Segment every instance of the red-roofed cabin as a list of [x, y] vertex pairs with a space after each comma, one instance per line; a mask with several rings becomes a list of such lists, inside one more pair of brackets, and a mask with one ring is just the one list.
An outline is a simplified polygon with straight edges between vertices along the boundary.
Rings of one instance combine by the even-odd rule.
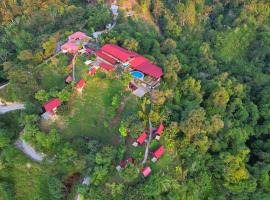
[[155, 139], [160, 140], [160, 138], [163, 132], [164, 127], [165, 126], [161, 123], [158, 128], [155, 132], [155, 136], [156, 135]]
[[71, 77], [70, 75], [68, 76], [67, 77], [65, 80], [66, 83], [69, 83], [73, 81], [72, 75]]
[[51, 114], [55, 114], [57, 109], [57, 107], [59, 107], [62, 103], [60, 99], [58, 98], [54, 98], [45, 103], [44, 104], [43, 106], [46, 112], [50, 112]]
[[88, 37], [85, 33], [81, 32], [76, 32], [74, 33], [68, 37], [69, 42], [73, 42], [77, 40], [82, 40], [88, 38]]
[[104, 61], [108, 62], [114, 65], [115, 64], [118, 62], [113, 58], [106, 54], [100, 50], [99, 50], [95, 52], [96, 56]]
[[85, 87], [86, 81], [83, 79], [80, 80], [80, 81], [76, 83], [76, 87], [78, 92], [82, 92], [83, 88]]
[[165, 150], [164, 146], [160, 146], [159, 148], [155, 150], [152, 154], [153, 155], [152, 162], [156, 162], [165, 152]]
[[144, 167], [141, 172], [141, 173], [143, 177], [147, 177], [151, 172], [151, 168], [147, 166], [148, 167]]
[[93, 50], [89, 48], [85, 48], [85, 52], [87, 53], [91, 53]]
[[91, 68], [88, 73], [89, 76], [94, 76], [96, 73], [96, 68]]
[[70, 63], [67, 67], [68, 69], [72, 69], [73, 67], [72, 63], [71, 65]]
[[112, 71], [116, 68], [114, 66], [103, 62], [98, 65], [104, 70], [107, 71]]
[[125, 160], [120, 161], [119, 165], [116, 167], [117, 171], [119, 171], [124, 168], [125, 168], [128, 163], [134, 163], [134, 158], [130, 157]]
[[134, 145], [135, 147], [144, 143], [144, 142], [147, 138], [148, 136], [146, 132], [144, 132], [146, 131], [142, 132], [140, 136], [137, 138], [136, 142], [133, 143], [133, 147]]
[[71, 42], [68, 42], [64, 44], [61, 46], [61, 49], [63, 53], [67, 53], [68, 52], [73, 54], [79, 51], [80, 49], [79, 45], [76, 44]]

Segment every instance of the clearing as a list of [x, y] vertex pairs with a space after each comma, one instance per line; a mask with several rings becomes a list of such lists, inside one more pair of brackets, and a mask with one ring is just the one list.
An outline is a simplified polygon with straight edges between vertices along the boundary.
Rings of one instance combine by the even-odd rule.
[[[119, 125], [121, 121], [121, 116], [125, 116], [136, 108], [137, 103], [136, 99], [127, 97], [124, 91], [125, 87], [121, 81], [113, 77], [107, 76], [103, 78], [96, 75], [95, 77], [91, 77], [87, 82], [86, 86], [83, 90], [82, 94], [78, 94], [74, 95], [68, 103], [66, 109], [67, 109], [67, 113], [59, 117], [59, 121], [64, 120], [65, 122], [65, 126], [62, 130], [64, 137], [69, 138], [80, 136], [86, 136], [95, 138], [105, 143], [119, 144], [119, 135], [118, 131]], [[121, 105], [121, 103], [116, 107], [112, 106], [113, 98], [117, 97], [119, 99], [125, 99], [125, 103]], [[125, 104], [129, 105], [125, 109]]]

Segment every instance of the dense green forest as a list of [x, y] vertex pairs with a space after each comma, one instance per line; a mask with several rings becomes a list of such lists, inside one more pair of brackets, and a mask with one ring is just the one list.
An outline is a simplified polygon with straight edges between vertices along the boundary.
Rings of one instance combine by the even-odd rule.
[[[270, 127], [270, 4], [268, 0], [147, 0], [130, 1], [119, 0], [120, 12], [116, 26], [110, 31], [101, 35], [98, 42], [116, 44], [143, 55], [161, 67], [164, 72], [160, 87], [152, 92], [152, 110], [148, 112], [150, 96], [136, 100], [137, 104], [131, 105], [126, 109], [119, 128], [109, 130], [107, 122], [115, 114], [115, 110], [120, 104], [119, 99], [126, 94], [116, 92], [113, 96], [112, 90], [106, 89], [98, 92], [95, 98], [111, 98], [112, 102], [102, 101], [97, 109], [108, 107], [107, 113], [97, 111], [105, 123], [97, 125], [94, 135], [88, 122], [77, 121], [66, 115], [79, 100], [72, 96], [72, 86], [65, 86], [64, 81], [68, 59], [61, 55], [49, 61], [46, 60], [54, 55], [56, 46], [74, 32], [82, 31], [90, 35], [96, 31], [103, 30], [107, 24], [111, 22], [110, 1], [56, 0], [1, 0], [0, 5], [0, 77], [9, 80], [9, 85], [0, 92], [0, 100], [25, 102], [27, 109], [0, 115], [0, 200], [42, 200], [73, 199], [78, 192], [88, 200], [134, 200], [166, 200], [237, 199], [241, 200], [254, 199], [266, 200], [270, 198]], [[141, 150], [134, 153], [142, 158], [119, 173], [115, 169], [120, 160], [131, 151], [125, 144], [132, 138], [136, 138], [143, 127], [147, 126], [149, 117], [155, 126], [162, 121], [166, 127], [161, 142], [166, 148], [166, 154], [155, 166], [150, 176], [146, 178], [140, 177], [137, 172], [143, 157]], [[40, 123], [41, 104], [55, 96], [66, 102], [59, 112], [69, 123], [69, 127], [60, 128], [56, 125], [48, 129], [46, 125]], [[14, 143], [23, 129], [27, 133], [24, 138], [49, 157], [44, 162], [38, 163], [31, 160], [16, 148]], [[100, 73], [97, 79], [90, 80], [91, 84], [106, 88], [111, 85], [119, 91], [126, 82], [126, 76], [115, 82], [111, 76]], [[109, 141], [111, 132], [121, 135], [122, 141], [116, 144]], [[86, 175], [92, 177], [90, 186], [81, 185], [81, 179]], [[134, 16], [126, 17], [125, 4], [131, 4], [129, 9], [134, 12]], [[85, 99], [94, 102], [94, 96], [86, 95]], [[86, 117], [79, 113], [74, 113], [77, 119]], [[89, 86], [86, 91], [93, 92], [95, 88]], [[107, 137], [99, 139], [95, 134], [101, 134]], [[97, 120], [97, 116], [91, 116], [91, 121]], [[75, 110], [85, 108], [77, 106]], [[107, 76], [106, 82], [100, 83]]]

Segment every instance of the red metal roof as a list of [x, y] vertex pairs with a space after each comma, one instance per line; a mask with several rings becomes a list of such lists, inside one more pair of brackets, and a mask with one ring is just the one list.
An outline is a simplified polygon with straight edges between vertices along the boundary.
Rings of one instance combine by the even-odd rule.
[[164, 128], [163, 124], [161, 123], [156, 131], [156, 135], [157, 134], [161, 136], [162, 133]]
[[71, 65], [70, 63], [67, 67], [67, 68], [72, 69], [73, 67], [72, 63]]
[[87, 53], [91, 53], [93, 50], [89, 48], [85, 48], [85, 50]]
[[141, 172], [145, 178], [146, 177], [151, 173], [151, 168], [147, 166], [148, 167], [144, 167]]
[[83, 88], [85, 86], [86, 82], [84, 79], [81, 79], [80, 81], [76, 83], [76, 87], [79, 89]]
[[70, 42], [68, 42], [66, 43], [61, 46], [61, 50], [65, 50], [69, 52], [70, 53], [75, 53], [81, 48], [79, 46], [74, 43]]
[[147, 136], [146, 132], [142, 132], [140, 136], [138, 137], [136, 141], [140, 144], [142, 144], [146, 139], [148, 135]]
[[148, 59], [146, 59], [146, 58], [142, 56], [137, 56], [139, 57], [136, 57], [130, 61], [129, 62], [130, 65], [135, 67], [143, 63], [148, 61]]
[[79, 39], [79, 40], [87, 38], [87, 35], [85, 33], [81, 32], [76, 32], [74, 33], [68, 37], [68, 40], [73, 41], [77, 39]]
[[89, 76], [95, 75], [96, 73], [96, 68], [91, 68], [88, 73]]
[[111, 57], [104, 53], [100, 50], [99, 50], [95, 52], [97, 56], [112, 64], [116, 64], [117, 61]]
[[48, 101], [49, 102], [44, 103], [43, 108], [44, 106], [45, 111], [51, 111], [55, 108], [59, 107], [61, 104], [62, 103], [60, 99], [58, 98], [54, 98]]
[[137, 55], [136, 53], [132, 52], [129, 51], [116, 45], [111, 44], [108, 44], [104, 45], [101, 49], [108, 54], [109, 54], [123, 62], [127, 61], [130, 57]]
[[115, 69], [114, 66], [111, 65], [103, 62], [98, 65], [103, 69], [107, 71], [111, 71]]
[[164, 146], [160, 146], [157, 150], [153, 152], [153, 156], [158, 159], [164, 154], [165, 150]]
[[70, 75], [68, 76], [67, 77], [65, 81], [67, 83], [71, 83], [69, 82], [73, 81], [72, 75], [71, 77]]
[[156, 78], [160, 78], [163, 74], [162, 69], [159, 67], [153, 64], [149, 61], [150, 62], [145, 62], [137, 66], [134, 66], [135, 69], [139, 71], [140, 71], [145, 74]]
[[128, 159], [120, 161], [120, 164], [118, 164], [122, 167], [120, 168], [124, 168], [128, 163], [134, 163], [134, 158], [130, 157]]

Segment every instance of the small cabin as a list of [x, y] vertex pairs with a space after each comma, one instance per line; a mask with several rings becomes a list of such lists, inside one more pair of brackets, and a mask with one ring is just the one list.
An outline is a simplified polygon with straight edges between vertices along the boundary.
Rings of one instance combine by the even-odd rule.
[[86, 84], [86, 81], [83, 79], [80, 80], [80, 81], [76, 83], [76, 88], [79, 93], [81, 93]]
[[141, 172], [141, 175], [144, 177], [150, 176], [149, 175], [151, 172], [151, 168], [147, 166], [143, 168]]
[[152, 157], [152, 162], [156, 162], [159, 158], [160, 159], [161, 156], [165, 153], [165, 149], [164, 146], [160, 146], [159, 148], [155, 150], [152, 154], [153, 158]]
[[155, 139], [160, 140], [160, 138], [163, 132], [164, 127], [165, 126], [161, 123], [155, 132]]
[[125, 160], [120, 161], [119, 165], [116, 167], [117, 171], [120, 171], [127, 166], [128, 163], [134, 163], [134, 158], [130, 157]]
[[70, 75], [66, 77], [65, 82], [68, 83], [72, 82], [73, 80], [72, 75], [71, 77]]
[[89, 76], [94, 76], [95, 75], [97, 71], [96, 68], [91, 68], [88, 73]]
[[54, 98], [52, 99], [47, 102], [43, 104], [43, 107], [45, 111], [42, 115], [42, 118], [47, 119], [53, 118], [54, 116], [55, 114], [56, 116], [57, 109], [62, 103], [60, 99], [58, 98]]
[[68, 70], [71, 70], [73, 67], [72, 63], [71, 65], [70, 63], [67, 67]]
[[144, 130], [137, 139], [136, 142], [133, 143], [133, 146], [137, 147], [138, 145], [142, 145], [144, 143], [148, 136], [146, 132]]
[[90, 48], [85, 48], [85, 52], [89, 54], [93, 52], [94, 51]]

